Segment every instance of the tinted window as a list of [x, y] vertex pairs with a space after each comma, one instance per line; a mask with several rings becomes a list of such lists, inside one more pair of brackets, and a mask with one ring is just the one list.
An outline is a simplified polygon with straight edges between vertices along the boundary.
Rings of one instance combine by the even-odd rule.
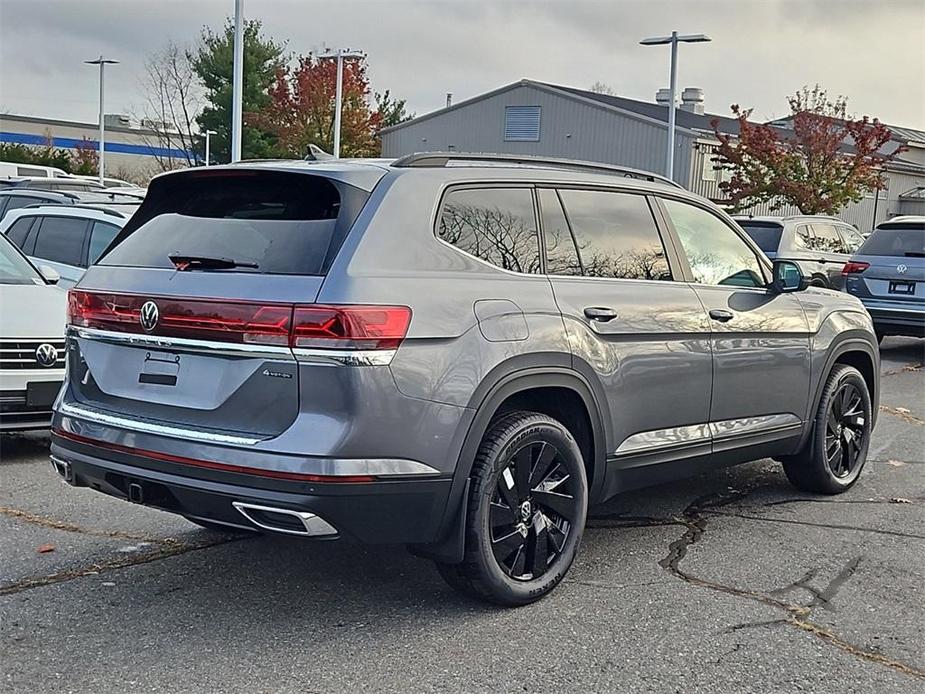
[[779, 247], [782, 231], [782, 227], [777, 224], [740, 221], [740, 225], [754, 242], [766, 253], [776, 253]]
[[18, 247], [21, 249], [23, 248], [30, 229], [35, 218], [30, 216], [25, 216], [16, 220], [6, 232], [7, 237]]
[[834, 253], [845, 253], [846, 250], [833, 224], [821, 224], [815, 223], [811, 225], [815, 239], [812, 248], [820, 251]]
[[644, 196], [602, 191], [561, 190], [560, 194], [577, 244], [585, 276], [634, 279], [671, 280], [671, 274], [653, 215]]
[[838, 229], [848, 253], [854, 253], [863, 244], [865, 240], [863, 236], [859, 231], [852, 227], [844, 226], [839, 226]]
[[43, 281], [40, 276], [13, 244], [0, 235], [0, 283], [7, 284], [33, 284], [37, 281]]
[[7, 205], [4, 211], [4, 216], [11, 210], [41, 203], [43, 200], [33, 197], [15, 195], [6, 196]]
[[35, 248], [31, 255], [44, 259], [65, 264], [78, 266], [82, 264], [82, 253], [87, 223], [86, 220], [74, 218], [49, 216], [41, 218], [40, 226], [36, 237]]
[[856, 253], [859, 255], [910, 257], [925, 257], [925, 229], [876, 229]]
[[192, 172], [175, 174], [154, 181], [143, 204], [117, 236], [109, 250], [99, 260], [99, 264], [138, 267], [174, 268], [168, 256], [172, 254], [231, 259], [241, 263], [256, 264], [257, 268], [242, 267], [222, 271], [275, 274], [323, 275], [369, 196], [365, 191], [343, 184], [336, 185], [324, 177], [314, 175], [241, 170], [229, 172]]
[[539, 273], [539, 253], [532, 192], [529, 188], [513, 189], [492, 188], [476, 190], [459, 190], [448, 192], [444, 202], [438, 232], [440, 238], [468, 253], [502, 269], [525, 273]]
[[561, 275], [582, 275], [582, 270], [575, 245], [557, 193], [550, 189], [542, 189], [538, 191], [542, 211], [545, 242], [547, 273]]
[[119, 231], [119, 227], [111, 224], [100, 222], [94, 222], [92, 227], [88, 257], [89, 264], [93, 265]]
[[702, 284], [759, 287], [766, 284], [756, 255], [742, 239], [722, 220], [704, 209], [686, 203], [665, 199], [664, 203], [689, 262], [695, 281]]

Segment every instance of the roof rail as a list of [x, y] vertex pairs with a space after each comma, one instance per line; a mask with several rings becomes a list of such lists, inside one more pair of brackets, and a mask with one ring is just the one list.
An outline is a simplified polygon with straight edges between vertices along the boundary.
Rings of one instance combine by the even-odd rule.
[[122, 219], [128, 219], [126, 213], [97, 205], [85, 204], [81, 204], [65, 205], [47, 201], [41, 203], [31, 204], [17, 209], [35, 209], [49, 207], [60, 209], [65, 212], [76, 209], [85, 209], [100, 212], [106, 215], [116, 217]]
[[669, 185], [678, 188], [684, 188], [679, 183], [658, 174], [632, 168], [602, 163], [527, 155], [516, 155], [491, 153], [435, 152], [426, 152], [407, 155], [394, 161], [391, 166], [401, 168], [435, 168], [444, 167], [453, 161], [511, 164], [598, 172]]

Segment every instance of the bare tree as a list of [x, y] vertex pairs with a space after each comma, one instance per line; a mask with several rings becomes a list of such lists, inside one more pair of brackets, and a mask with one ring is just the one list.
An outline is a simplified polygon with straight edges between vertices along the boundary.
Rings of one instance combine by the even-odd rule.
[[145, 73], [142, 79], [145, 101], [140, 120], [142, 128], [149, 133], [144, 136], [147, 144], [160, 150], [154, 156], [160, 169], [164, 171], [197, 164], [200, 159], [198, 152], [200, 138], [195, 120], [204, 106], [204, 97], [196, 74], [193, 69], [190, 50], [171, 41], [161, 50], [149, 56], [145, 64]]

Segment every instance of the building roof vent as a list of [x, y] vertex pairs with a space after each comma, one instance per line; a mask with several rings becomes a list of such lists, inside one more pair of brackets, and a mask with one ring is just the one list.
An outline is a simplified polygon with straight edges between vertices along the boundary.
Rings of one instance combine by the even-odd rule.
[[667, 107], [670, 103], [670, 89], [666, 88], [661, 88], [656, 93], [656, 100], [657, 104]]
[[683, 90], [681, 97], [682, 103], [680, 107], [682, 110], [701, 115], [704, 115], [704, 93], [703, 89], [696, 87], [688, 87]]

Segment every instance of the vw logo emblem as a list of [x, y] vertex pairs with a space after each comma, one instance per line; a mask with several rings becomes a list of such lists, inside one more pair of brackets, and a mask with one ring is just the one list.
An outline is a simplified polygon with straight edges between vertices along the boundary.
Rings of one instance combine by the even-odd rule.
[[143, 304], [140, 311], [139, 320], [142, 327], [146, 332], [152, 332], [158, 324], [159, 316], [159, 311], [155, 302], [149, 300]]
[[52, 344], [44, 343], [38, 346], [35, 352], [35, 358], [37, 363], [44, 367], [52, 367], [58, 362], [58, 351]]
[[896, 269], [899, 274], [905, 274], [907, 270], [907, 266], [904, 264], [899, 264]]

